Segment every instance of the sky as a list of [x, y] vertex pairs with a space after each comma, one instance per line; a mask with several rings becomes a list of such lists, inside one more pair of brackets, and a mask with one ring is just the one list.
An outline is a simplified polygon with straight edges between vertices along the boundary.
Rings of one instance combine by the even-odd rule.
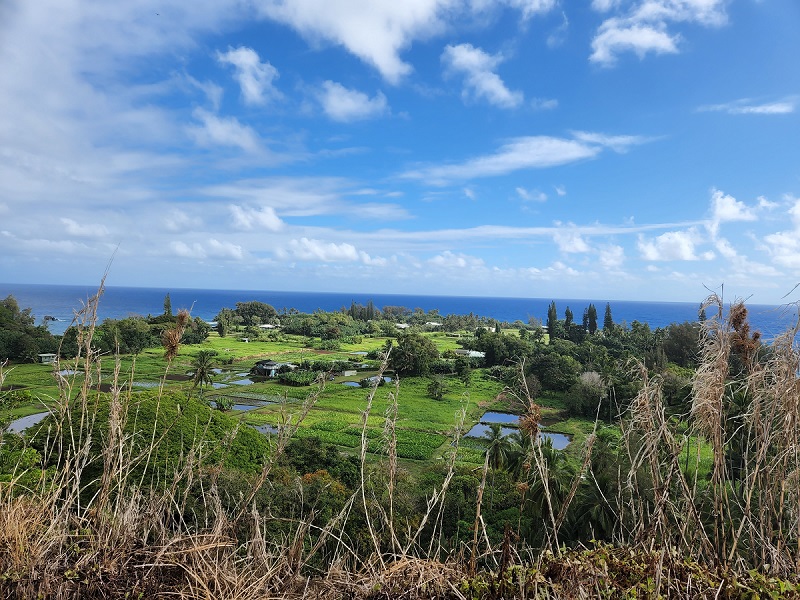
[[0, 281], [14, 283], [95, 284], [107, 272], [106, 284], [124, 286], [635, 300], [700, 301], [712, 291], [762, 304], [800, 301], [800, 141], [800, 2], [793, 0], [117, 0], [2, 0], [0, 15]]

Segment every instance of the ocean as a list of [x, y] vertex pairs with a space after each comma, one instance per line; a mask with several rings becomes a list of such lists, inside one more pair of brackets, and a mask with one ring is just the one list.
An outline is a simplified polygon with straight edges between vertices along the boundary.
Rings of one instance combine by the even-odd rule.
[[[164, 297], [169, 293], [174, 313], [181, 308], [191, 309], [192, 315], [211, 321], [222, 307], [234, 308], [236, 303], [255, 300], [272, 305], [279, 311], [292, 308], [309, 313], [317, 310], [332, 311], [349, 307], [352, 302], [364, 304], [371, 300], [376, 307], [403, 306], [410, 309], [421, 308], [426, 311], [437, 309], [442, 316], [449, 314], [472, 314], [509, 322], [534, 318], [546, 322], [547, 308], [554, 299], [561, 319], [567, 306], [571, 309], [577, 322], [582, 319], [583, 311], [591, 302], [595, 305], [601, 326], [607, 300], [600, 299], [516, 298], [383, 294], [194, 289], [178, 288], [171, 289], [109, 286], [105, 289], [98, 308], [98, 319], [112, 318], [118, 319], [133, 315], [158, 315], [163, 313]], [[12, 294], [22, 309], [30, 307], [38, 325], [46, 315], [59, 319], [47, 325], [52, 333], [61, 334], [90, 297], [96, 293], [97, 287], [37, 284], [14, 284], [0, 283], [0, 299]], [[610, 304], [614, 323], [637, 321], [647, 323], [653, 328], [697, 319], [699, 303], [628, 301], [611, 300]], [[794, 325], [798, 311], [792, 306], [748, 305], [751, 328], [761, 331], [767, 340]]]

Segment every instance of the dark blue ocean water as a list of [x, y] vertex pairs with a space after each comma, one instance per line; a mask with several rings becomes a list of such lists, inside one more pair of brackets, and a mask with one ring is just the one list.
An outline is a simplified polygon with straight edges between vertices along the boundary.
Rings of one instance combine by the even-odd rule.
[[[567, 306], [572, 310], [577, 321], [581, 320], [584, 308], [591, 302], [598, 309], [598, 321], [602, 321], [607, 300], [599, 299], [508, 298], [347, 293], [252, 291], [173, 288], [106, 287], [97, 311], [99, 318], [122, 318], [132, 315], [157, 315], [163, 313], [164, 296], [169, 292], [173, 309], [190, 308], [193, 315], [210, 321], [223, 307], [235, 308], [236, 302], [256, 300], [270, 304], [278, 310], [294, 308], [302, 312], [312, 312], [318, 309], [330, 311], [348, 307], [353, 301], [364, 304], [371, 300], [379, 308], [386, 306], [404, 306], [410, 309], [421, 308], [426, 311], [437, 309], [441, 315], [470, 313], [503, 321], [538, 319], [545, 323], [549, 304], [554, 299], [561, 319]], [[97, 287], [32, 284], [0, 284], [0, 299], [13, 294], [21, 308], [31, 308], [38, 325], [47, 314], [60, 320], [49, 324], [50, 331], [61, 334], [89, 298], [97, 292]], [[674, 322], [692, 321], [697, 319], [699, 303], [622, 301], [610, 301], [614, 323], [647, 322], [652, 328], [663, 327]], [[796, 321], [796, 308], [748, 304], [751, 325], [769, 338], [784, 331]]]

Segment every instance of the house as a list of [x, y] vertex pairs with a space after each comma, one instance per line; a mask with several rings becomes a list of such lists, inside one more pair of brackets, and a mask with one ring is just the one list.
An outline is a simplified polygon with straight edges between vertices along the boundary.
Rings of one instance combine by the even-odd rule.
[[57, 354], [53, 353], [39, 353], [38, 356], [40, 360], [40, 363], [45, 364], [51, 364], [55, 363], [57, 358]]
[[295, 370], [298, 366], [291, 363], [281, 362], [277, 362], [270, 360], [262, 360], [255, 363], [255, 364], [250, 370], [250, 375], [273, 378], [276, 377], [279, 372], [284, 372], [288, 370]]
[[471, 358], [485, 358], [485, 352], [476, 351], [463, 349], [457, 349], [453, 352], [459, 356], [465, 356]]

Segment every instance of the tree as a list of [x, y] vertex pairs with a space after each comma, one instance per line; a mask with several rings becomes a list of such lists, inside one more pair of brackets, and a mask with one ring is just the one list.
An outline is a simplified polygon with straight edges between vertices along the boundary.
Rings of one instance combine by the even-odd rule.
[[429, 397], [436, 400], [442, 400], [444, 395], [447, 390], [444, 382], [442, 378], [437, 376], [437, 377], [432, 378], [427, 387], [427, 392]]
[[235, 312], [242, 319], [242, 323], [246, 326], [250, 326], [268, 323], [277, 316], [277, 312], [271, 305], [257, 301], [252, 301], [248, 302], [237, 302]]
[[194, 358], [191, 364], [193, 371], [192, 377], [193, 387], [200, 387], [200, 395], [203, 396], [203, 389], [205, 385], [209, 385], [213, 383], [214, 370], [216, 367], [215, 360], [216, 352], [209, 350], [201, 350]]
[[590, 334], [594, 334], [598, 328], [597, 319], [597, 311], [594, 305], [590, 304], [587, 310], [588, 322], [588, 326], [587, 328]]
[[604, 333], [609, 333], [613, 330], [614, 324], [611, 310], [610, 303], [607, 303], [604, 316], [603, 329]]
[[489, 466], [493, 469], [500, 469], [505, 465], [511, 450], [511, 443], [503, 433], [500, 423], [490, 423], [489, 430], [484, 435], [487, 441], [487, 453], [489, 457]]
[[173, 316], [171, 301], [170, 294], [166, 293], [164, 300], [164, 315], [171, 317]]
[[420, 334], [411, 333], [398, 336], [397, 345], [390, 355], [390, 363], [393, 369], [400, 375], [424, 375], [430, 372], [431, 364], [439, 358], [439, 353], [434, 343], [428, 338]]
[[565, 315], [564, 322], [564, 326], [567, 331], [569, 331], [570, 327], [573, 323], [574, 317], [573, 313], [569, 307], [567, 306], [565, 310], [564, 317]]
[[550, 337], [550, 340], [554, 338], [557, 327], [558, 319], [558, 315], [555, 301], [551, 301], [548, 309], [547, 320], [548, 333]]

